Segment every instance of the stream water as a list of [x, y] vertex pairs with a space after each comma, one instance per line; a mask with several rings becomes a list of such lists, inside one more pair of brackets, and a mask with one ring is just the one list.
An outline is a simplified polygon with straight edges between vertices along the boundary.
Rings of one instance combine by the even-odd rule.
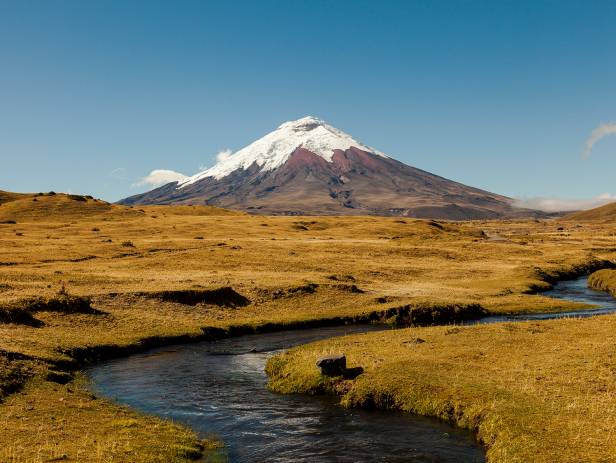
[[588, 277], [583, 277], [572, 280], [567, 280], [556, 283], [552, 289], [541, 293], [541, 295], [554, 298], [595, 305], [596, 307], [592, 309], [571, 311], [552, 313], [532, 313], [514, 316], [489, 316], [475, 322], [477, 323], [489, 323], [507, 321], [542, 320], [576, 317], [577, 318], [584, 318], [599, 315], [607, 314], [616, 312], [616, 299], [607, 292], [599, 291], [588, 288], [587, 283]]
[[[476, 444], [470, 432], [458, 429], [436, 420], [398, 412], [345, 409], [337, 405], [334, 398], [275, 394], [267, 391], [264, 367], [268, 357], [293, 346], [331, 337], [385, 329], [377, 326], [343, 326], [245, 336], [217, 341], [163, 348], [98, 364], [87, 371], [95, 392], [146, 413], [172, 419], [186, 424], [205, 437], [214, 436], [226, 442], [220, 458], [233, 462], [458, 462], [484, 462], [485, 458], [482, 448]], [[586, 289], [586, 278], [560, 283], [546, 295], [597, 304], [601, 307], [593, 311], [569, 312], [565, 316], [585, 316], [616, 311], [616, 300], [606, 294]], [[534, 319], [556, 318], [564, 314], [543, 314], [522, 317]], [[489, 317], [486, 322], [513, 320], [517, 318]]]

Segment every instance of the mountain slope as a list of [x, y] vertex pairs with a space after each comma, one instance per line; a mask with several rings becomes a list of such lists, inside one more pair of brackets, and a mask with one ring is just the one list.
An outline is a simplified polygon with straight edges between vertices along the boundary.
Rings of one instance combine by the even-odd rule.
[[566, 215], [563, 219], [564, 220], [591, 221], [596, 220], [607, 221], [611, 221], [616, 220], [616, 202], [595, 208]]
[[122, 200], [121, 204], [208, 204], [266, 214], [299, 214], [394, 215], [451, 219], [479, 219], [531, 215], [531, 211], [514, 208], [509, 198], [457, 183], [402, 163], [359, 142], [349, 135], [313, 117], [308, 117], [282, 124], [278, 129], [221, 161], [213, 167], [183, 181], [168, 184], [149, 192]]

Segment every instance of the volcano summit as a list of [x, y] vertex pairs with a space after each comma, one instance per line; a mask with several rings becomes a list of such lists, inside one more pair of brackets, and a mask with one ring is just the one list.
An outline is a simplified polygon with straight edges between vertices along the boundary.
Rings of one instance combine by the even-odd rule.
[[235, 153], [220, 160], [216, 165], [193, 176], [120, 201], [124, 205], [153, 204], [205, 204], [244, 210], [253, 213], [287, 215], [380, 215], [451, 219], [482, 219], [532, 215], [534, 211], [514, 207], [510, 198], [461, 184], [402, 163], [358, 141], [344, 132], [315, 117], [306, 117], [294, 121], [286, 122], [270, 133]]

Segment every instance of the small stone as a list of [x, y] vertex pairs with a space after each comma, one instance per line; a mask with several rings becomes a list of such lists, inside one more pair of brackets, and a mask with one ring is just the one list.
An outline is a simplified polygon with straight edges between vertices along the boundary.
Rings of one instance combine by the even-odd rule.
[[327, 376], [342, 376], [346, 370], [346, 356], [343, 354], [339, 354], [337, 355], [333, 355], [322, 357], [317, 360], [316, 365], [320, 370], [321, 374]]

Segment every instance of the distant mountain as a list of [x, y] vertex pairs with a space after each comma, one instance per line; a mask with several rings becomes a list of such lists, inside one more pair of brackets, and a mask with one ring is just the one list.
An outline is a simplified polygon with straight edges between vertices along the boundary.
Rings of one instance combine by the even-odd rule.
[[514, 207], [510, 198], [464, 185], [407, 165], [359, 142], [349, 135], [314, 117], [306, 117], [295, 121], [287, 122], [262, 138], [220, 161], [214, 166], [183, 181], [171, 183], [151, 191], [124, 199], [120, 203], [125, 205], [148, 204], [206, 204], [264, 214], [305, 215], [376, 215], [450, 219], [484, 219], [542, 215], [538, 212]]
[[562, 218], [565, 220], [586, 221], [592, 221], [596, 220], [601, 221], [612, 221], [616, 220], [616, 201], [599, 207], [588, 210], [582, 211], [577, 212], [569, 214]]

